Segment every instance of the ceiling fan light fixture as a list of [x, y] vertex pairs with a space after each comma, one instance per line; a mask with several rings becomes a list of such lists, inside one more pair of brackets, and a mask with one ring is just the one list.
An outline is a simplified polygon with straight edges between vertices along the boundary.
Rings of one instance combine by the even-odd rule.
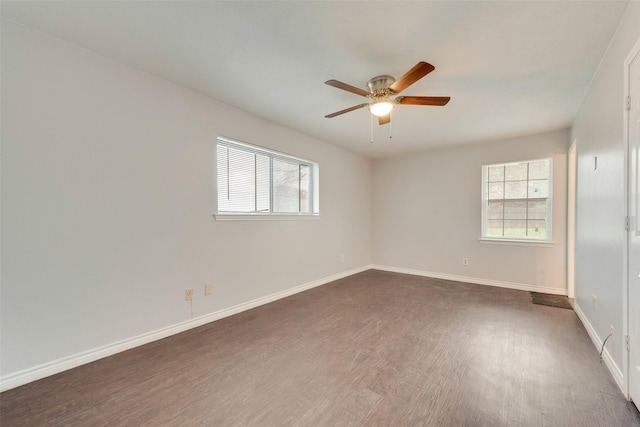
[[367, 107], [372, 115], [378, 116], [378, 125], [390, 124], [391, 120], [391, 112], [396, 104], [430, 106], [445, 106], [451, 97], [417, 96], [395, 96], [434, 70], [434, 66], [424, 61], [420, 61], [397, 81], [393, 76], [381, 75], [374, 77], [367, 82], [368, 91], [333, 79], [324, 82], [328, 85], [370, 99], [370, 101], [326, 115], [325, 118], [332, 118], [356, 110]]
[[390, 113], [393, 108], [393, 104], [387, 99], [378, 101], [371, 105], [369, 109], [372, 114], [379, 117], [381, 116], [385, 116]]

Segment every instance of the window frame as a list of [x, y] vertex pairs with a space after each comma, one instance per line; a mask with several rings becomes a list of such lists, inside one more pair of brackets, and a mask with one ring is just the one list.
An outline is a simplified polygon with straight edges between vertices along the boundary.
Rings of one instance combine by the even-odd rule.
[[[496, 243], [508, 243], [530, 245], [549, 245], [555, 243], [552, 239], [553, 233], [552, 223], [553, 205], [553, 157], [544, 157], [542, 158], [484, 164], [482, 166], [481, 199], [481, 235], [479, 239], [481, 241]], [[488, 235], [488, 220], [487, 215], [489, 184], [488, 178], [489, 168], [497, 166], [505, 166], [536, 162], [549, 160], [548, 189], [548, 195], [546, 198], [546, 208], [545, 217], [546, 235], [544, 238], [523, 236], [498, 236]], [[531, 199], [527, 198], [521, 199], [501, 199], [504, 201], [527, 201]], [[530, 180], [528, 176], [526, 181], [528, 189]]]
[[[214, 214], [215, 220], [294, 220], [315, 219], [320, 217], [319, 204], [319, 163], [253, 144], [222, 136], [216, 136], [214, 163], [214, 176], [216, 193]], [[221, 144], [247, 152], [261, 155], [269, 158], [270, 169], [269, 180], [270, 185], [269, 204], [271, 210], [274, 204], [272, 183], [273, 175], [273, 160], [292, 164], [303, 165], [309, 168], [309, 198], [310, 212], [275, 212], [245, 211], [221, 211], [219, 204], [219, 193], [218, 148]]]

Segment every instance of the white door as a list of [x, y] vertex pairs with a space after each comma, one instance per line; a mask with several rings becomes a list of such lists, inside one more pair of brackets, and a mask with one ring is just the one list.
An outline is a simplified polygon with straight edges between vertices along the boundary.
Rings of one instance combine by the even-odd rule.
[[628, 109], [628, 139], [629, 197], [628, 201], [629, 215], [628, 256], [628, 329], [630, 346], [629, 357], [629, 396], [640, 407], [640, 42], [629, 59], [627, 73], [629, 79], [627, 83], [629, 88]]

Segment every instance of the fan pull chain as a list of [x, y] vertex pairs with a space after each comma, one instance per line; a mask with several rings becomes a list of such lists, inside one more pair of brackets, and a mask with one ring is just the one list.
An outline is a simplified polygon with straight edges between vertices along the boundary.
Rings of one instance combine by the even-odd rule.
[[389, 139], [392, 139], [392, 126], [391, 113], [388, 114], [390, 114], [389, 131]]
[[372, 145], [374, 141], [373, 138], [373, 114], [370, 114], [370, 142]]

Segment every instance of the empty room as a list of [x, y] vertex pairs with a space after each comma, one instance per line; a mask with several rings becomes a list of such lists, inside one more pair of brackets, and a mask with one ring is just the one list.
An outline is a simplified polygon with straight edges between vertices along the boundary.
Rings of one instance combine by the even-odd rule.
[[640, 426], [640, 92], [640, 1], [2, 1], [1, 11], [0, 426]]

